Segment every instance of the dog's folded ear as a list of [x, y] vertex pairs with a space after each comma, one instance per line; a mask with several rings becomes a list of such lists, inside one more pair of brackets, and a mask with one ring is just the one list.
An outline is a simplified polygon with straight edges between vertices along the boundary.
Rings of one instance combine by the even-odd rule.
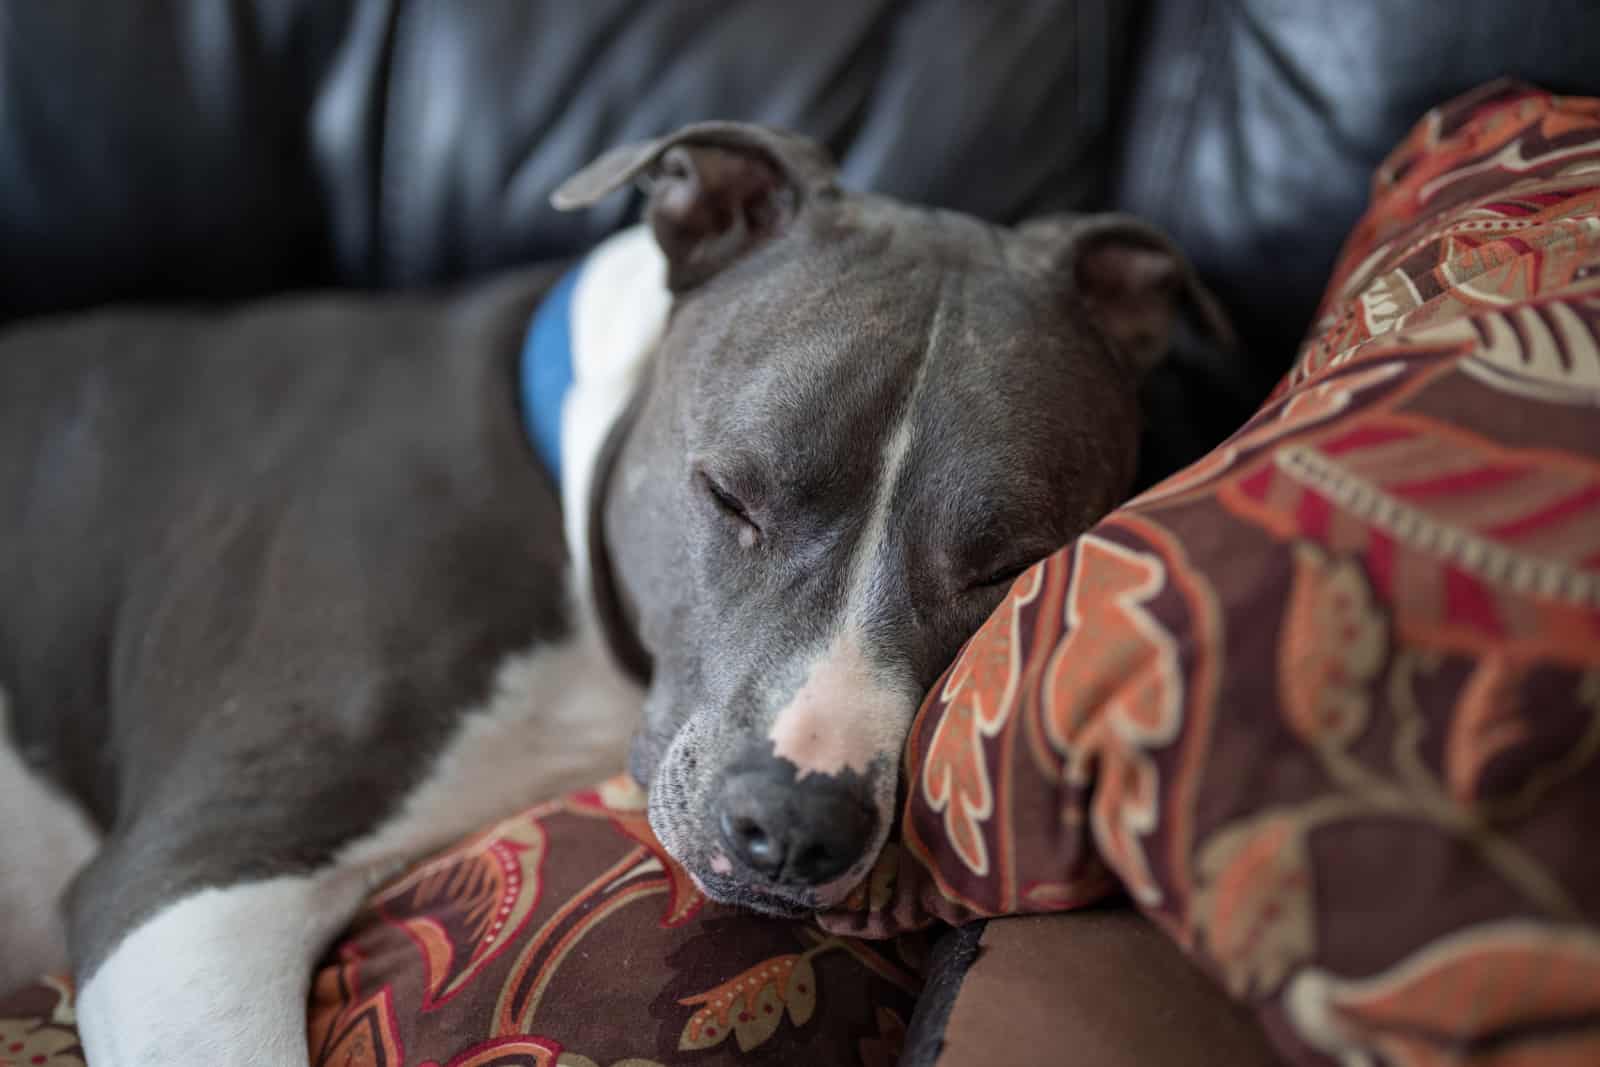
[[1059, 275], [1070, 294], [1141, 376], [1159, 363], [1170, 349], [1176, 316], [1187, 312], [1196, 324], [1224, 347], [1235, 347], [1234, 335], [1225, 313], [1172, 241], [1153, 226], [1127, 214], [1052, 215], [1025, 223], [1016, 230], [1030, 259], [1044, 269]]
[[835, 168], [825, 149], [806, 138], [770, 127], [721, 121], [692, 124], [668, 136], [611, 150], [562, 184], [550, 199], [557, 209], [570, 210], [590, 205], [631, 181], [642, 180], [648, 195], [647, 218], [669, 264], [668, 283], [675, 293], [694, 287], [744, 253], [786, 230], [809, 198], [833, 186]]

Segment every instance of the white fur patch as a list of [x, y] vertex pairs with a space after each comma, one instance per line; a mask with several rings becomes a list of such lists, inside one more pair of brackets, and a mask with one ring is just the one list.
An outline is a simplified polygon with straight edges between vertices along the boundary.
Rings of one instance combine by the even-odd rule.
[[808, 677], [785, 708], [779, 713], [768, 735], [774, 746], [774, 754], [796, 764], [799, 779], [813, 772], [832, 776], [847, 770], [864, 775], [875, 759], [886, 755], [893, 761], [898, 755], [915, 701], [901, 690], [885, 686], [868, 663], [852, 630], [839, 635], [813, 664]]
[[174, 902], [132, 931], [83, 985], [76, 1008], [87, 1061], [95, 1067], [166, 1067], [177, 1064], [205, 1064], [209, 1067], [303, 1067], [309, 1060], [306, 1031], [306, 1006], [313, 963], [355, 909], [368, 886], [359, 877], [278, 877], [223, 889], [205, 889]]
[[561, 480], [565, 533], [580, 589], [588, 586], [588, 507], [599, 450], [631, 397], [639, 375], [662, 335], [672, 304], [666, 281], [666, 261], [648, 228], [641, 225], [622, 231], [597, 247], [586, 260], [572, 296], [571, 325], [573, 382], [563, 403], [561, 425]]
[[9, 990], [44, 973], [66, 968], [65, 932], [56, 906], [61, 893], [99, 847], [99, 835], [81, 810], [51, 784], [33, 772], [9, 740], [7, 697], [0, 689], [0, 842], [4, 843], [0, 853], [0, 992]]
[[[919, 366], [899, 418], [883, 449], [866, 526], [856, 545], [850, 564], [846, 605], [832, 638], [811, 665], [801, 687], [778, 713], [768, 734], [776, 755], [796, 763], [799, 778], [809, 773], [835, 774], [846, 769], [863, 774], [875, 759], [886, 758], [894, 766], [916, 705], [916, 696], [902, 680], [885, 678], [867, 659], [863, 638], [879, 598], [885, 568], [893, 565], [886, 548], [892, 498], [913, 441], [915, 407], [926, 377], [926, 357]], [[892, 806], [892, 787], [887, 801], [879, 804]], [[886, 821], [893, 811], [879, 811]]]

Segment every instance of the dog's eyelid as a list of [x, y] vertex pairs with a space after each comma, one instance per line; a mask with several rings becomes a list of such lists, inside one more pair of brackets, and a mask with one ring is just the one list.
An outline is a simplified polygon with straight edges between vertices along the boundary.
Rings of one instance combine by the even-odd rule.
[[974, 579], [967, 586], [973, 590], [990, 590], [997, 586], [1010, 584], [1041, 560], [1050, 554], [1048, 550], [1023, 550], [1007, 553], [998, 564], [993, 559], [985, 565], [973, 568]]
[[719, 476], [702, 466], [695, 469], [695, 477], [703, 489], [710, 493], [717, 502], [731, 510], [743, 514], [746, 510], [745, 505], [740, 497], [732, 480], [724, 476]]
[[768, 467], [760, 456], [739, 449], [696, 452], [690, 455], [691, 470], [696, 477], [715, 484], [753, 509], [758, 508], [767, 494], [765, 488], [772, 479]]
[[711, 497], [719, 509], [727, 516], [742, 524], [741, 543], [753, 543], [753, 538], [746, 537], [746, 531], [758, 539], [762, 533], [761, 525], [754, 519], [748, 506], [728, 487], [726, 482], [718, 478], [702, 467], [696, 470], [697, 479]]
[[713, 496], [723, 508], [743, 519], [748, 519], [748, 513], [743, 503], [720, 483], [713, 479], [707, 477], [707, 484]]
[[989, 570], [977, 581], [973, 584], [975, 588], [989, 589], [996, 586], [1014, 582], [1032, 563], [1017, 563], [1004, 565]]

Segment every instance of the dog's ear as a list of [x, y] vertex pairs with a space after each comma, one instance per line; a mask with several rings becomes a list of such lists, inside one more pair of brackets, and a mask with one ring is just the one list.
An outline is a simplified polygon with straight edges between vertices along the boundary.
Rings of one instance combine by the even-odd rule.
[[550, 199], [557, 209], [568, 210], [589, 206], [630, 181], [641, 179], [648, 194], [647, 219], [669, 263], [668, 282], [674, 293], [694, 287], [749, 250], [785, 231], [809, 197], [833, 186], [835, 168], [825, 149], [808, 139], [773, 128], [735, 122], [706, 122], [687, 126], [668, 136], [611, 150], [562, 184]]
[[1170, 348], [1176, 316], [1186, 311], [1213, 339], [1232, 349], [1236, 341], [1225, 314], [1174, 243], [1156, 228], [1132, 216], [1110, 213], [1093, 215], [1054, 215], [1025, 223], [1017, 231], [1030, 260], [1060, 277], [1072, 296], [1142, 376], [1160, 362]]

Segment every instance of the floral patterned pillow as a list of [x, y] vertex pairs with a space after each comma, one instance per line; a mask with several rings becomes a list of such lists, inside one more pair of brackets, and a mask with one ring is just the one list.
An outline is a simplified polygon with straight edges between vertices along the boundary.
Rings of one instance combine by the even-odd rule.
[[[638, 788], [624, 777], [510, 817], [417, 866], [375, 894], [315, 975], [309, 1013], [310, 1061], [320, 1067], [653, 1067], [671, 1063], [718, 1064], [806, 1063], [894, 1067], [922, 980], [926, 950], [920, 933], [872, 943], [822, 932], [813, 924], [766, 919], [709, 903], [650, 834]], [[69, 982], [53, 978], [0, 1000], [0, 1064], [81, 1067]]]
[[1600, 104], [1500, 82], [1432, 111], [1375, 176], [1372, 207], [1348, 242], [1313, 334], [1293, 371], [1257, 415], [1211, 455], [1130, 503], [1022, 578], [923, 705], [909, 744], [902, 842], [828, 927], [879, 936], [931, 921], [1069, 909], [1122, 890], [1260, 1017], [1282, 1054], [1303, 1064], [1600, 1064], [1600, 574]]

